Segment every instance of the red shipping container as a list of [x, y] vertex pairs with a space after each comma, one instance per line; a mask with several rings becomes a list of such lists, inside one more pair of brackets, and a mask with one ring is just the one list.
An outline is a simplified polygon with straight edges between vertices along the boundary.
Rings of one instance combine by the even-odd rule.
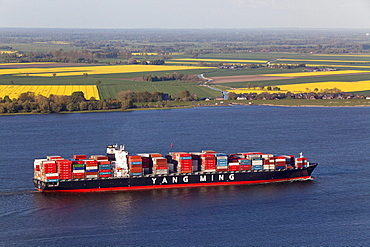
[[142, 160], [140, 159], [132, 159], [128, 160], [128, 162], [129, 164], [135, 162], [142, 162]]
[[214, 154], [201, 154], [200, 157], [203, 158], [214, 158], [215, 157]]
[[229, 166], [228, 170], [231, 171], [239, 171], [240, 169], [240, 167], [238, 166]]
[[150, 153], [149, 156], [152, 157], [162, 157], [162, 154], [158, 153]]
[[90, 165], [95, 164], [93, 165], [98, 165], [98, 161], [94, 160], [84, 160], [84, 162], [86, 165]]
[[98, 172], [90, 172], [86, 171], [86, 175], [98, 175]]
[[143, 171], [143, 169], [137, 168], [133, 169], [130, 169], [130, 172], [133, 173], [138, 173]]
[[98, 171], [100, 172], [111, 172], [111, 169], [102, 169], [100, 170]]
[[216, 169], [216, 165], [205, 165], [204, 168], [208, 170], [209, 169]]
[[87, 159], [87, 155], [73, 155], [73, 159], [84, 160], [82, 159]]
[[129, 160], [134, 159], [140, 159], [140, 161], [142, 157], [138, 155], [128, 155], [127, 157]]
[[47, 156], [48, 160], [63, 160], [63, 157], [59, 156], [48, 156], [48, 158]]
[[181, 170], [180, 173], [192, 173], [192, 170]]
[[99, 166], [100, 165], [104, 165], [111, 164], [111, 162], [109, 161], [98, 161]]
[[43, 166], [46, 167], [56, 167], [57, 166], [56, 162], [52, 162], [54, 163], [43, 163]]
[[252, 166], [250, 165], [241, 165], [241, 170], [251, 170], [252, 168]]
[[43, 173], [56, 173], [57, 171], [57, 169], [55, 168], [47, 168], [49, 169], [45, 169], [44, 168]]
[[190, 160], [179, 160], [178, 162], [182, 164], [188, 164], [186, 163], [192, 164], [192, 160], [188, 159]]
[[103, 178], [104, 177], [112, 177], [112, 175], [110, 174], [99, 174], [99, 177]]
[[183, 167], [191, 168], [194, 166], [191, 164], [185, 164], [187, 165], [181, 164], [182, 165], [177, 165]]
[[85, 167], [88, 168], [96, 168], [97, 170], [98, 166], [97, 164], [85, 164]]
[[187, 153], [180, 153], [180, 154], [176, 156], [180, 157], [191, 157], [191, 154]]
[[158, 170], [161, 169], [168, 169], [168, 166], [154, 166], [152, 167]]
[[228, 171], [228, 169], [226, 168], [217, 168], [217, 171]]

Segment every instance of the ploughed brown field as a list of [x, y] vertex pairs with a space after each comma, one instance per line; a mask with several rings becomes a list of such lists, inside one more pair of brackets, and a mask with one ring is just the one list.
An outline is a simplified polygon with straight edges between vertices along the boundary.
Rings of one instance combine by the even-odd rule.
[[294, 77], [286, 77], [270, 76], [252, 75], [243, 75], [239, 76], [224, 76], [211, 78], [209, 78], [213, 80], [212, 83], [214, 84], [218, 84], [234, 82], [240, 82], [259, 81], [275, 80], [290, 79], [294, 79]]
[[10, 63], [6, 64], [0, 64], [0, 68], [40, 68], [59, 67], [67, 67], [80, 66], [97, 65], [95, 64], [91, 64], [73, 63], [13, 63]]

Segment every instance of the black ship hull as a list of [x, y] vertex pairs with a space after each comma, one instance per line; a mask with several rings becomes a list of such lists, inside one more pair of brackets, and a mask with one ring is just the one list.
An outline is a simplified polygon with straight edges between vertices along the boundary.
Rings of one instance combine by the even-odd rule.
[[33, 180], [35, 186], [39, 191], [46, 192], [78, 192], [111, 191], [140, 190], [162, 189], [195, 187], [236, 185], [269, 183], [295, 181], [310, 180], [313, 171], [317, 165], [311, 163], [309, 167], [303, 168], [286, 169], [280, 170], [264, 170], [252, 171], [224, 172], [204, 173], [200, 172], [184, 174], [156, 175], [135, 176], [131, 177], [113, 178], [60, 180], [59, 182], [49, 183], [36, 179]]

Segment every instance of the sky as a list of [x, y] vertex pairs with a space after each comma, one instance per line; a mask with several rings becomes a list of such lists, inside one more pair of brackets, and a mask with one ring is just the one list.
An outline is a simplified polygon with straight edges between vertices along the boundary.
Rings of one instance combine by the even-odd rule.
[[165, 28], [169, 29], [178, 28], [186, 29], [219, 28], [329, 28], [370, 29], [370, 0], [0, 0], [0, 27], [41, 28], [104, 28], [108, 29], [147, 28]]

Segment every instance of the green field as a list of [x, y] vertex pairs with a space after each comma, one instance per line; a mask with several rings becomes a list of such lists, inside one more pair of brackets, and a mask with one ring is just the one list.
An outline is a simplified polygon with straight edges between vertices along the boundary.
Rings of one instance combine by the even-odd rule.
[[[85, 77], [81, 76], [71, 76], [41, 77], [4, 75], [0, 76], [0, 85], [8, 85], [11, 83], [15, 85], [95, 85], [96, 81], [101, 81], [99, 87], [99, 93], [102, 99], [115, 98], [118, 92], [129, 90], [135, 91], [162, 92], [177, 97], [182, 91], [187, 90], [195, 94], [200, 98], [209, 97], [214, 98], [221, 95], [221, 93], [199, 85], [195, 82], [181, 81], [171, 81], [147, 82], [141, 81], [142, 76], [150, 74], [160, 76], [171, 74], [176, 71], [164, 71], [160, 72], [147, 72], [107, 74], [102, 75], [96, 74]], [[289, 61], [277, 61], [274, 63], [312, 63], [323, 66], [331, 65], [346, 66], [359, 66], [357, 67], [348, 67], [348, 69], [355, 70], [370, 70], [370, 56], [366, 55], [345, 55], [341, 54], [325, 55], [284, 53], [233, 53], [225, 54], [206, 54], [197, 56], [201, 59], [233, 60], [262, 60], [269, 61], [277, 59], [289, 59]], [[343, 81], [350, 82], [370, 80], [370, 75], [366, 74], [361, 74], [347, 75], [342, 75], [302, 77], [298, 78], [277, 80], [234, 82], [226, 83], [214, 87], [225, 89], [232, 88], [245, 88], [249, 82], [254, 85], [272, 86], [287, 84], [294, 84], [335, 81]], [[193, 75], [203, 73], [205, 77], [248, 75], [287, 73], [301, 72], [303, 68], [293, 69], [273, 69], [265, 67], [253, 69], [239, 69], [235, 70], [204, 67], [204, 69], [177, 71], [179, 73]], [[30, 49], [35, 51], [39, 49], [50, 49], [65, 45], [47, 44], [38, 43], [34, 44], [19, 44], [13, 45], [14, 49]], [[175, 55], [171, 58], [181, 59], [185, 62], [189, 62], [190, 55]], [[370, 91], [361, 91], [360, 93], [370, 94]], [[345, 70], [347, 67], [337, 67], [341, 70]], [[147, 56], [156, 59], [159, 57], [153, 56]], [[136, 58], [144, 59], [143, 55]], [[109, 59], [114, 63], [115, 59]], [[196, 58], [191, 60], [196, 62]], [[321, 60], [319, 61], [312, 61], [310, 60]], [[79, 66], [85, 66], [84, 63]]]

